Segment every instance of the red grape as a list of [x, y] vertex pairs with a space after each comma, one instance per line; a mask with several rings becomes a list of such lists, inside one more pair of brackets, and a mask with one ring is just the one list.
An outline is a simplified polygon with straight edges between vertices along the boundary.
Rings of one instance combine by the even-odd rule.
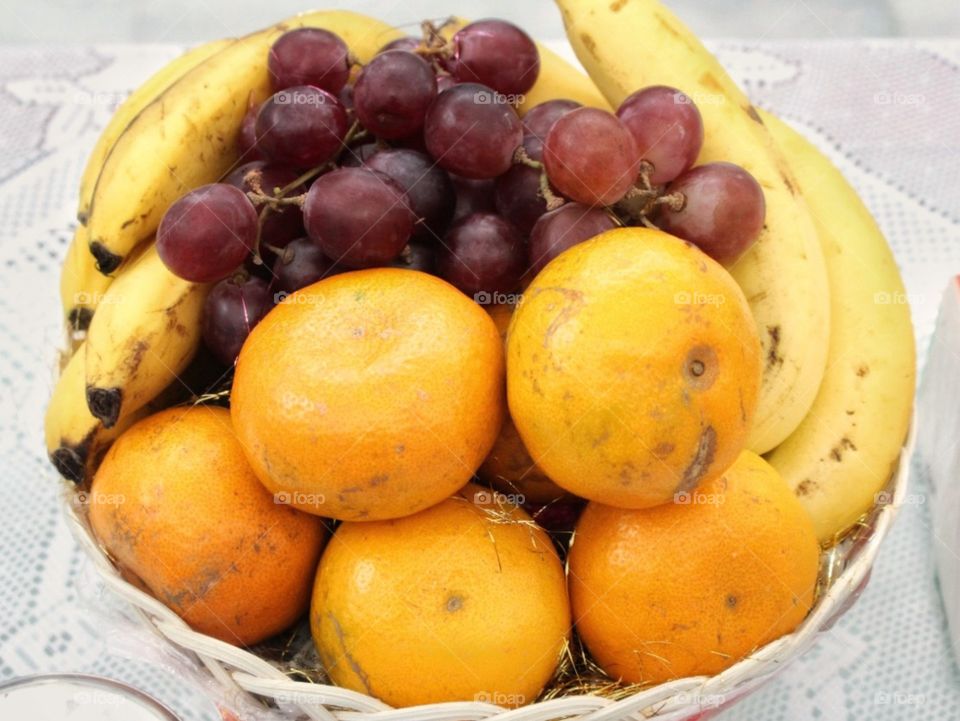
[[[494, 202], [498, 213], [515, 225], [524, 235], [528, 235], [537, 219], [547, 211], [546, 201], [541, 194], [541, 170], [519, 163], [495, 180]], [[523, 145], [529, 156], [536, 161], [541, 152], [540, 141], [533, 136], [526, 136]]]
[[256, 124], [256, 133], [261, 150], [273, 161], [281, 164], [305, 168], [319, 165], [331, 159], [342, 146], [348, 129], [347, 114], [339, 100], [328, 92], [311, 86], [296, 86], [278, 92], [266, 101], [259, 112]]
[[475, 213], [457, 222], [448, 233], [437, 261], [439, 275], [478, 302], [484, 304], [495, 301], [491, 294], [512, 292], [516, 290], [525, 267], [525, 251], [523, 239], [517, 230], [507, 221], [498, 215], [490, 213]]
[[350, 67], [349, 52], [343, 40], [333, 33], [320, 28], [299, 28], [285, 33], [271, 47], [268, 58], [268, 66], [274, 92], [297, 86], [310, 85], [337, 94], [348, 80]]
[[483, 84], [502, 94], [516, 96], [526, 93], [534, 84], [539, 74], [540, 66], [539, 52], [534, 42], [522, 29], [503, 20], [489, 19], [469, 23], [452, 37], [453, 57], [447, 64], [451, 73], [459, 82], [474, 82]]
[[544, 140], [555, 122], [561, 117], [582, 106], [579, 102], [566, 99], [554, 99], [539, 104], [530, 109], [522, 119], [525, 133]]
[[379, 49], [378, 54], [396, 50], [410, 52], [415, 52], [421, 46], [422, 42], [420, 38], [412, 36], [405, 36], [389, 42]]
[[377, 55], [363, 68], [354, 86], [354, 101], [358, 119], [367, 130], [377, 136], [387, 139], [404, 138], [422, 129], [427, 110], [437, 93], [436, 77], [429, 64], [416, 54], [400, 50], [391, 50]]
[[[263, 245], [282, 247], [292, 240], [305, 234], [302, 211], [297, 205], [284, 205], [278, 210], [273, 210], [266, 215], [261, 230], [261, 253], [267, 255]], [[226, 178], [226, 182], [246, 192], [254, 190], [247, 178], [250, 171], [258, 171], [260, 175], [260, 187], [264, 194], [274, 196], [275, 190], [289, 185], [299, 177], [299, 173], [289, 168], [258, 161], [246, 164], [238, 168]], [[300, 195], [306, 192], [306, 187], [301, 184], [290, 190], [284, 197], [290, 197]]]
[[479, 212], [495, 212], [495, 181], [490, 179], [477, 180], [450, 175], [456, 194], [455, 210], [452, 220], [457, 221], [469, 215]]
[[394, 267], [434, 274], [436, 266], [436, 253], [434, 244], [415, 240], [411, 240], [398, 257], [389, 264]]
[[437, 77], [437, 92], [440, 93], [452, 87], [458, 83], [450, 74], [439, 74]]
[[445, 232], [453, 213], [456, 197], [453, 186], [447, 174], [426, 155], [413, 150], [403, 149], [387, 149], [376, 153], [365, 161], [366, 167], [384, 174], [394, 180], [407, 194], [412, 212], [419, 221], [415, 227], [414, 237], [439, 238]]
[[402, 188], [390, 178], [367, 168], [340, 168], [318, 178], [310, 187], [304, 207], [304, 218], [309, 237], [318, 244], [325, 255], [339, 264], [354, 268], [371, 267], [388, 263], [399, 255], [411, 236], [415, 218], [409, 208], [409, 200]]
[[640, 159], [636, 144], [629, 130], [611, 113], [595, 108], [584, 107], [571, 111], [557, 120], [547, 135], [544, 147], [544, 165], [551, 182], [559, 192], [573, 200], [590, 205], [610, 205], [620, 200], [634, 184], [638, 174]]
[[162, 218], [156, 236], [157, 250], [162, 261], [171, 272], [185, 280], [204, 283], [219, 280], [226, 277], [241, 265], [256, 243], [258, 218], [253, 205], [242, 191], [231, 185], [220, 183], [202, 186], [187, 193], [171, 205]]
[[429, 152], [445, 170], [473, 179], [493, 178], [506, 172], [512, 164], [513, 153], [522, 140], [522, 126], [514, 109], [489, 88], [475, 83], [460, 83], [439, 94], [429, 109], [424, 126], [424, 135]]
[[291, 293], [336, 273], [339, 269], [334, 264], [311, 239], [304, 237], [291, 241], [284, 250], [284, 254], [276, 259], [273, 266], [274, 284], [279, 291]]
[[652, 164], [654, 168], [649, 177], [652, 185], [659, 185], [673, 180], [693, 165], [701, 149], [704, 133], [702, 119], [699, 111], [691, 99], [677, 89], [665, 86], [652, 86], [636, 92], [625, 99], [616, 113], [635, 139], [641, 158]]
[[765, 213], [765, 201], [762, 189], [754, 177], [741, 167], [728, 162], [715, 162], [695, 167], [688, 171], [667, 186], [667, 193], [681, 193], [685, 199], [682, 210], [676, 211], [664, 206], [657, 222], [663, 230], [691, 242], [719, 262], [730, 265], [754, 243], [763, 228]]
[[536, 275], [554, 258], [567, 249], [617, 226], [616, 222], [605, 210], [576, 203], [567, 203], [559, 208], [543, 215], [536, 223], [531, 232], [528, 247], [529, 272], [531, 277]]
[[240, 159], [246, 162], [256, 161], [264, 159], [264, 155], [258, 146], [255, 127], [260, 105], [251, 102], [242, 121], [239, 135], [238, 136], [238, 146], [240, 153]]
[[252, 276], [242, 280], [229, 278], [221, 281], [212, 288], [205, 301], [202, 325], [202, 334], [205, 344], [218, 360], [228, 365], [233, 365], [245, 340], [253, 328], [273, 307], [273, 295], [264, 279]]

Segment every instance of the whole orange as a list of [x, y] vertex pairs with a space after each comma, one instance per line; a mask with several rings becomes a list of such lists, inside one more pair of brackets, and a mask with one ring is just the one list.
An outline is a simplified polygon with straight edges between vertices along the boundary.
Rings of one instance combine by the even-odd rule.
[[120, 566], [198, 631], [237, 645], [254, 644], [281, 631], [296, 621], [308, 606], [311, 581], [326, 535], [322, 519], [276, 503], [250, 469], [232, 429], [229, 413], [223, 408], [201, 407], [167, 409], [136, 423], [113, 444], [96, 473], [89, 496], [89, 519], [95, 535]]
[[[522, 496], [522, 501], [537, 504], [547, 504], [570, 495], [551, 480], [530, 456], [511, 418], [507, 415], [492, 448], [477, 472], [479, 478], [506, 494]], [[515, 307], [508, 304], [491, 304], [485, 308], [496, 325], [502, 339], [506, 342], [507, 330]]]
[[494, 323], [480, 307], [442, 280], [417, 271], [381, 268], [336, 275], [297, 292], [275, 307], [254, 329], [240, 352], [233, 384], [231, 412], [237, 432], [256, 474], [271, 491], [284, 494], [299, 509], [343, 520], [375, 520], [409, 515], [441, 501], [468, 482], [494, 442], [504, 415], [504, 367], [502, 348]]
[[549, 537], [520, 508], [503, 503], [490, 492], [472, 483], [448, 500], [412, 516], [389, 521], [340, 524], [324, 554], [316, 578], [310, 615], [313, 637], [325, 669], [336, 684], [377, 697], [394, 707], [449, 701], [486, 701], [512, 707], [533, 701], [554, 672], [570, 630], [570, 614], [563, 568]]
[[659, 504], [718, 476], [736, 459], [746, 440], [756, 406], [761, 367], [761, 348], [755, 325], [742, 292], [724, 268], [691, 245], [657, 230], [630, 227], [612, 230], [571, 248], [556, 258], [532, 281], [513, 317], [507, 340], [508, 395], [510, 414], [530, 455], [554, 482], [578, 496], [616, 506], [638, 508]]
[[745, 450], [730, 469], [674, 502], [645, 509], [620, 509], [595, 503], [589, 504], [578, 522], [569, 558], [569, 583], [576, 627], [591, 654], [609, 676], [628, 682], [656, 684], [679, 677], [717, 674], [763, 645], [793, 630], [805, 618], [813, 603], [818, 576], [819, 548], [812, 522], [784, 480], [762, 458]]

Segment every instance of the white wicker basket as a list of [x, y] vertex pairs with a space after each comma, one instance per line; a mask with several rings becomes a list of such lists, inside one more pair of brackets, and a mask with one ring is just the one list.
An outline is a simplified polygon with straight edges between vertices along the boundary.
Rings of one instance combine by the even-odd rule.
[[822, 555], [819, 595], [810, 614], [793, 633], [776, 640], [716, 676], [686, 678], [651, 687], [616, 701], [596, 695], [571, 695], [540, 702], [509, 711], [490, 703], [456, 702], [395, 709], [370, 696], [334, 686], [292, 680], [277, 667], [250, 652], [191, 630], [180, 618], [158, 600], [124, 580], [91, 533], [75, 486], [65, 489], [63, 497], [69, 524], [108, 588], [133, 605], [145, 622], [176, 647], [194, 654], [229, 696], [248, 694], [279, 703], [292, 719], [306, 718], [327, 721], [467, 721], [491, 718], [497, 721], [614, 721], [655, 718], [661, 721], [691, 719], [704, 712], [732, 704], [764, 682], [811, 646], [819, 632], [827, 630], [852, 605], [866, 584], [881, 543], [889, 529], [906, 491], [916, 426], [914, 422], [896, 470], [874, 508], [852, 534]]

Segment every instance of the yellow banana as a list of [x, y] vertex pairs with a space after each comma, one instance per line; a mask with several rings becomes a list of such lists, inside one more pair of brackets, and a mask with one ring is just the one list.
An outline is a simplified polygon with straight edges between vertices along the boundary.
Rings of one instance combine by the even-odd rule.
[[111, 429], [104, 428], [100, 421], [90, 413], [86, 403], [85, 390], [85, 345], [81, 343], [60, 374], [45, 413], [45, 440], [49, 458], [62, 477], [78, 483], [87, 479], [92, 468], [112, 441], [126, 428], [147, 412], [135, 412], [123, 418]]
[[162, 95], [143, 109], [120, 136], [105, 161], [96, 185], [88, 226], [90, 230], [90, 248], [102, 273], [110, 274], [133, 248], [154, 233], [164, 212], [179, 197], [192, 188], [215, 181], [228, 172], [236, 160], [236, 137], [249, 102], [262, 100], [271, 92], [266, 60], [271, 43], [285, 31], [299, 26], [324, 27], [339, 35], [361, 61], [369, 60], [383, 44], [402, 35], [397, 31], [376, 20], [349, 11], [327, 11], [300, 15], [234, 42], [176, 81]]
[[819, 539], [826, 544], [850, 527], [872, 506], [895, 467], [909, 427], [914, 397], [916, 362], [909, 305], [893, 255], [869, 211], [836, 167], [803, 137], [776, 118], [762, 112], [763, 119], [787, 159], [817, 225], [827, 267], [832, 302], [831, 333], [826, 373], [810, 412], [797, 429], [766, 457], [790, 484], [814, 520]]
[[88, 220], [94, 190], [105, 160], [119, 137], [145, 106], [155, 100], [158, 95], [186, 73], [229, 44], [233, 40], [223, 39], [206, 43], [189, 50], [171, 61], [159, 70], [129, 95], [126, 99], [116, 110], [102, 132], [90, 155], [81, 178], [78, 209], [78, 218], [82, 225]]
[[612, 106], [617, 107], [627, 95], [644, 86], [662, 84], [679, 88], [696, 102], [704, 119], [705, 141], [698, 163], [722, 160], [738, 163], [750, 172], [763, 187], [766, 203], [766, 225], [758, 241], [730, 270], [746, 295], [761, 337], [766, 358], [755, 424], [747, 447], [762, 454], [784, 440], [800, 424], [812, 404], [823, 377], [828, 346], [830, 313], [826, 270], [812, 220], [787, 166], [753, 106], [715, 59], [683, 24], [656, 0], [558, 0], [570, 42], [587, 71]]
[[534, 85], [523, 97], [517, 109], [521, 117], [531, 108], [548, 100], [557, 99], [570, 99], [587, 106], [610, 110], [610, 105], [587, 75], [548, 48], [537, 42], [540, 58], [540, 73]]
[[97, 305], [112, 282], [113, 278], [98, 272], [93, 256], [89, 253], [88, 240], [89, 235], [86, 226], [78, 225], [63, 262], [60, 280], [60, 295], [65, 318], [69, 329], [76, 331], [86, 330], [92, 317]]
[[87, 404], [91, 413], [109, 429], [122, 417], [128, 415], [151, 401], [184, 371], [196, 352], [201, 340], [201, 315], [208, 286], [188, 282], [173, 275], [161, 261], [155, 245], [151, 244], [111, 285], [89, 327], [85, 343], [85, 379]]

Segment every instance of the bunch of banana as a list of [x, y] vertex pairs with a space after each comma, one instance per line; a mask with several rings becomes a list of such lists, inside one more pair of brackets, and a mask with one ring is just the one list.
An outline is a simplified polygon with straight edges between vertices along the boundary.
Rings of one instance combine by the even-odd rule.
[[756, 244], [729, 269], [748, 299], [763, 345], [765, 361], [755, 427], [747, 447], [760, 454], [768, 451], [788, 437], [800, 424], [813, 403], [824, 372], [828, 350], [830, 310], [826, 270], [813, 223], [790, 170], [749, 100], [690, 30], [656, 0], [558, 0], [570, 42], [587, 71], [612, 106], [616, 107], [633, 91], [652, 84], [676, 87], [697, 102], [703, 118], [705, 140], [698, 163], [724, 160], [738, 164], [750, 172], [763, 187], [766, 203], [766, 224]]
[[90, 213], [93, 193], [105, 161], [112, 151], [117, 140], [140, 112], [180, 77], [228, 45], [231, 40], [216, 40], [196, 47], [175, 58], [143, 83], [118, 107], [102, 132], [89, 157], [81, 178], [77, 216], [79, 222], [62, 268], [60, 284], [61, 299], [68, 328], [78, 331], [85, 330], [99, 301], [113, 278], [99, 272], [94, 258], [89, 251], [89, 233], [86, 226]]
[[[658, 83], [676, 86], [697, 100], [705, 121], [705, 145], [699, 162], [728, 159], [748, 167], [762, 182], [767, 202], [767, 229], [755, 249], [730, 271], [745, 290], [762, 331], [766, 329], [768, 365], [752, 448], [768, 451], [767, 458], [793, 488], [814, 521], [819, 539], [826, 545], [844, 533], [873, 505], [897, 463], [911, 419], [916, 367], [910, 313], [902, 282], [889, 247], [866, 207], [839, 171], [816, 148], [774, 116], [754, 109], [697, 39], [656, 0], [631, 0], [611, 3], [592, 0], [559, 0], [569, 37], [579, 57], [613, 106], [635, 89]], [[798, 227], [785, 226], [788, 204], [793, 204], [793, 218], [804, 218]], [[812, 248], [808, 225], [811, 218], [815, 229]], [[781, 414], [774, 411], [777, 403], [785, 405]], [[635, 40], [645, 28], [643, 44]]]

